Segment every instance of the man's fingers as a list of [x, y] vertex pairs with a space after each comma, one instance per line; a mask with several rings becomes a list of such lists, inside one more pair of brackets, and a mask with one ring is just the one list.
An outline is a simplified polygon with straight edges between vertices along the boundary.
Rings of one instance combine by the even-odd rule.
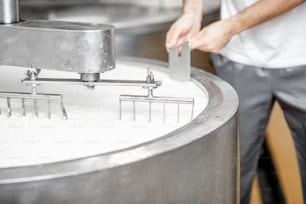
[[169, 49], [173, 47], [177, 47], [178, 42], [180, 34], [180, 29], [179, 29], [176, 27], [171, 27], [171, 28], [168, 32], [166, 36], [166, 48]]
[[204, 36], [193, 39], [190, 43], [190, 49], [192, 50], [197, 49], [202, 51], [205, 52], [219, 53], [221, 49], [214, 43], [216, 42], [211, 41], [207, 41], [207, 40]]
[[196, 35], [189, 39], [190, 44], [190, 48], [191, 50], [199, 48], [202, 44], [202, 41], [200, 33]]
[[185, 42], [187, 42], [186, 38], [187, 40], [186, 36], [181, 36], [183, 37], [179, 37], [176, 44], [174, 44], [176, 45], [168, 48], [167, 49], [168, 52], [170, 48], [176, 48], [178, 56], [179, 55], [180, 55], [182, 48], [183, 47], [181, 45]]
[[186, 25], [181, 25], [182, 22], [179, 22], [179, 21], [171, 27], [166, 36], [166, 48], [169, 49], [173, 47], [178, 47], [184, 41], [186, 41], [187, 36], [189, 31], [190, 31], [189, 27], [184, 26]]

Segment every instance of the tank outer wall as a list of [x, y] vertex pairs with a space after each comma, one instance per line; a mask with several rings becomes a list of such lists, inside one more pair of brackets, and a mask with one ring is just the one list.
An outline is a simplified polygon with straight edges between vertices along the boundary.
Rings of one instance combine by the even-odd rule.
[[200, 138], [200, 139], [172, 151], [161, 154], [157, 156], [126, 165], [86, 174], [57, 179], [53, 179], [34, 182], [29, 182], [13, 184], [4, 184], [0, 185], [0, 202], [7, 204], [63, 204], [99, 204], [103, 203], [108, 204], [193, 204], [233, 204], [237, 202], [237, 113], [233, 117], [222, 126], [209, 134]]

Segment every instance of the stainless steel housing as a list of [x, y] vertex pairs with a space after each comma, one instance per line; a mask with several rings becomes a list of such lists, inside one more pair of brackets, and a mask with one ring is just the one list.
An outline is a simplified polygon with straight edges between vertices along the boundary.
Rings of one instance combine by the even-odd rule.
[[5, 39], [0, 41], [0, 64], [17, 66], [30, 67], [42, 69], [49, 69], [74, 72], [83, 73], [101, 73], [115, 68], [115, 56], [114, 27], [110, 25], [96, 25], [90, 24], [39, 20], [27, 21], [9, 25], [0, 25], [0, 39]]
[[[200, 87], [207, 90], [209, 97], [209, 103], [205, 110], [190, 123], [174, 131], [155, 140], [143, 144], [118, 151], [70, 161], [31, 166], [0, 169], [0, 203], [13, 204], [62, 204], [99, 204], [103, 203], [110, 204], [166, 204], [170, 203], [181, 204], [201, 204], [205, 203], [212, 204], [230, 204], [237, 203], [237, 180], [238, 158], [237, 149], [238, 145], [237, 126], [237, 117], [238, 99], [236, 93], [232, 87], [222, 80], [206, 72], [192, 68], [192, 80]], [[167, 64], [155, 61], [130, 59], [124, 59], [122, 63], [149, 66], [153, 69], [160, 69], [166, 71]]]
[[0, 3], [0, 24], [8, 24], [15, 23], [19, 22], [20, 19], [19, 14], [19, 0], [1, 0]]

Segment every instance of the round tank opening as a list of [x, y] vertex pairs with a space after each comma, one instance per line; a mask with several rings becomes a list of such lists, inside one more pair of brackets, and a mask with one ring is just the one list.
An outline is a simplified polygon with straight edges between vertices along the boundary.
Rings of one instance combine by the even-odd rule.
[[[89, 91], [83, 86], [43, 85], [38, 88], [38, 92], [62, 94], [69, 118], [66, 122], [61, 117], [59, 104], [52, 104], [52, 118], [48, 120], [46, 109], [47, 105], [42, 102], [38, 104], [39, 116], [37, 120], [34, 116], [33, 101], [26, 101], [27, 116], [22, 118], [20, 101], [12, 99], [12, 118], [7, 117], [5, 99], [0, 99], [0, 107], [2, 111], [0, 118], [0, 168], [34, 165], [71, 160], [121, 150], [151, 141], [161, 137], [189, 123], [191, 107], [187, 105], [180, 105], [180, 121], [177, 123], [177, 105], [165, 104], [165, 121], [163, 121], [163, 104], [152, 104], [152, 120], [148, 122], [148, 103], [136, 103], [136, 118], [133, 122], [133, 104], [128, 102], [122, 104], [122, 120], [119, 120], [119, 94], [146, 95], [146, 90], [138, 87], [127, 87], [97, 86], [94, 91]], [[116, 79], [145, 80], [148, 67], [153, 71], [155, 79], [163, 82], [162, 86], [153, 92], [157, 96], [191, 97], [195, 99], [193, 119], [204, 110], [208, 103], [208, 94], [205, 88], [195, 81], [185, 82], [179, 82], [171, 80], [165, 70], [149, 64], [128, 64], [118, 61], [116, 69], [101, 74], [101, 79]], [[0, 86], [3, 91], [28, 91], [29, 88], [19, 82], [24, 76], [24, 70], [20, 68], [1, 66], [0, 73]], [[79, 78], [77, 73], [43, 70], [39, 77], [74, 78]]]

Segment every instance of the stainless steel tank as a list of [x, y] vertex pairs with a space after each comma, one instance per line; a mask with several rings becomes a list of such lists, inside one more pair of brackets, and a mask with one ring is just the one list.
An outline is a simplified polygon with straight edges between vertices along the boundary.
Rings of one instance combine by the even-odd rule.
[[[192, 73], [193, 82], [207, 91], [209, 98], [207, 107], [193, 120], [186, 125], [157, 139], [138, 145], [116, 151], [93, 156], [66, 161], [37, 165], [6, 168], [0, 168], [0, 203], [11, 204], [85, 204], [99, 204], [103, 203], [110, 204], [168, 204], [172, 203], [179, 204], [216, 204], [237, 203], [238, 159], [237, 113], [238, 105], [238, 98], [233, 88], [225, 82], [212, 74], [193, 68]], [[167, 72], [167, 64], [158, 61], [135, 59], [122, 59], [120, 63], [126, 63], [145, 66], [150, 65], [156, 69]]]

